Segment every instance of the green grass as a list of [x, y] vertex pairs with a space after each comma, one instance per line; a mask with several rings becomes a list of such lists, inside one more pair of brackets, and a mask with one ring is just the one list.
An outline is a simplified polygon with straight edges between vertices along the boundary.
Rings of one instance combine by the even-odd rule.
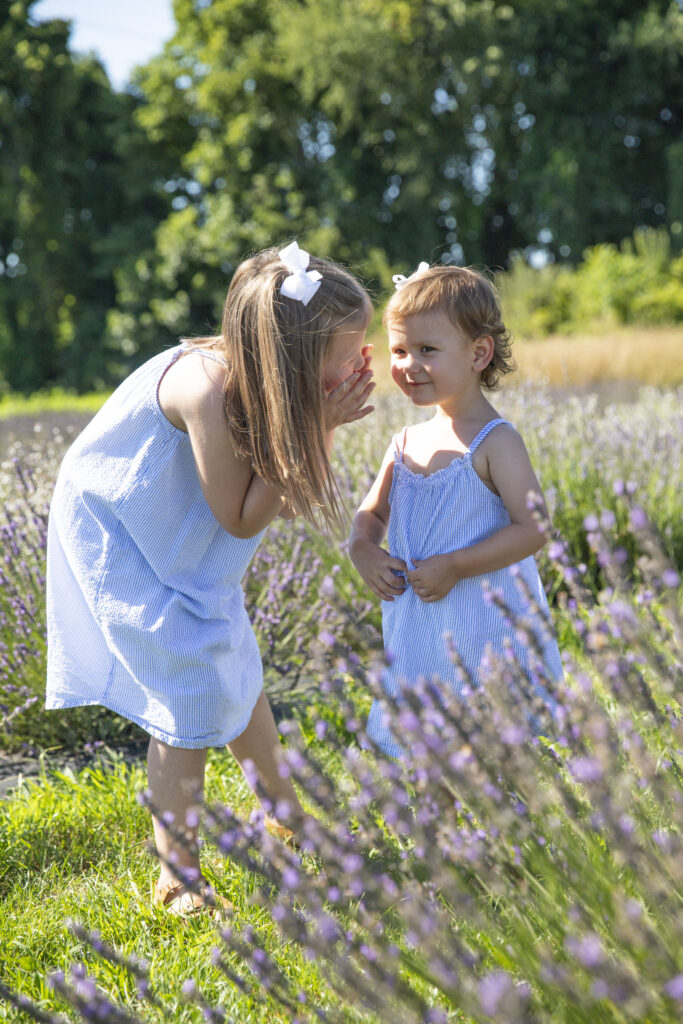
[[[136, 794], [146, 786], [144, 766], [119, 764], [86, 768], [77, 774], [53, 772], [23, 785], [0, 805], [0, 976], [6, 985], [28, 997], [45, 1010], [64, 1009], [44, 981], [49, 972], [68, 969], [73, 962], [83, 962], [96, 982], [115, 1001], [146, 1020], [200, 1021], [200, 1008], [180, 999], [181, 982], [192, 977], [208, 1000], [239, 1022], [278, 1022], [290, 1019], [275, 1002], [243, 996], [211, 960], [211, 950], [218, 942], [214, 926], [207, 918], [187, 924], [152, 906], [151, 895], [158, 865], [146, 848], [152, 832], [149, 813], [137, 803]], [[203, 859], [204, 873], [235, 906], [241, 925], [249, 923], [265, 937], [265, 947], [279, 962], [296, 987], [320, 994], [324, 988], [317, 968], [306, 961], [300, 951], [282, 944], [265, 910], [251, 900], [254, 884], [242, 869], [226, 863], [208, 846]], [[67, 922], [73, 918], [123, 954], [143, 958], [149, 963], [151, 984], [164, 1007], [165, 1014], [138, 998], [131, 973], [96, 956], [68, 930]], [[246, 818], [254, 806], [254, 797], [228, 752], [213, 751], [207, 769], [207, 800], [228, 803]], [[19, 1021], [26, 1018], [0, 1001], [0, 1020]], [[235, 961], [231, 965], [239, 974], [245, 970]], [[332, 1001], [323, 995], [320, 1004]]]
[[110, 393], [94, 392], [80, 395], [65, 389], [56, 388], [37, 392], [29, 396], [24, 396], [12, 393], [0, 398], [0, 420], [6, 419], [17, 416], [37, 416], [50, 413], [96, 413]]

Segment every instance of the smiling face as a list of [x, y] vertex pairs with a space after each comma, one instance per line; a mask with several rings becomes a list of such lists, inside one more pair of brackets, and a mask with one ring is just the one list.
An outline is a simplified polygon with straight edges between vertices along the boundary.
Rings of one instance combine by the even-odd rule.
[[341, 329], [335, 333], [327, 355], [323, 364], [323, 387], [328, 394], [349, 378], [352, 374], [357, 373], [365, 367], [365, 359], [362, 350], [365, 343], [366, 325], [358, 326], [350, 325]]
[[435, 310], [426, 313], [416, 314], [388, 324], [392, 379], [400, 389], [417, 406], [447, 406], [477, 394], [480, 388], [480, 374], [490, 339], [485, 338], [474, 341], [452, 323], [446, 312]]

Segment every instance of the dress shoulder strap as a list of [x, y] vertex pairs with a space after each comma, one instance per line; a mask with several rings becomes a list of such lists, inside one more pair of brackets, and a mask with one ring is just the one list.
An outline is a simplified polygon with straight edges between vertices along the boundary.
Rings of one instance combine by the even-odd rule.
[[183, 346], [185, 353], [196, 353], [215, 362], [219, 363], [223, 367], [227, 368], [227, 363], [223, 357], [209, 349], [200, 346], [188, 345]]
[[499, 425], [504, 424], [509, 424], [509, 421], [502, 418], [496, 418], [491, 420], [482, 428], [468, 448], [466, 454], [471, 455], [494, 428]]
[[395, 455], [395, 461], [402, 463], [406, 444], [408, 426], [405, 426], [400, 434], [394, 435]]

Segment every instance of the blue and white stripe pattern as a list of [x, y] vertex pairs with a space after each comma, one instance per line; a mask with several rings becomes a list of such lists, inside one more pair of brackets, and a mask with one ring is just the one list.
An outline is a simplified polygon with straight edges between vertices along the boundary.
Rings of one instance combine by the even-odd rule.
[[[157, 389], [165, 370], [188, 349], [179, 345], [152, 358], [122, 383], [70, 448], [62, 463], [51, 506], [49, 525], [47, 591], [48, 647], [47, 709], [101, 704], [144, 727], [151, 735], [175, 747], [200, 748], [232, 742], [247, 726], [262, 686], [262, 666], [257, 643], [246, 614], [241, 580], [262, 536], [237, 539], [218, 525], [202, 493], [188, 435], [171, 424], [158, 405]], [[184, 358], [213, 357], [208, 351], [192, 347]]]
[[[455, 650], [474, 685], [481, 682], [487, 647], [500, 656], [508, 644], [534, 685], [537, 677], [528, 649], [495, 605], [485, 600], [485, 582], [498, 593], [513, 614], [522, 615], [542, 647], [545, 669], [554, 680], [562, 676], [561, 657], [551, 628], [547, 601], [533, 555], [510, 567], [460, 581], [443, 600], [425, 603], [409, 587], [392, 602], [383, 601], [383, 636], [388, 665], [382, 685], [389, 696], [398, 697], [403, 687], [419, 680], [438, 680], [461, 699], [466, 700], [464, 677], [448, 651]], [[506, 420], [495, 419], [486, 424], [461, 458], [457, 456], [444, 468], [426, 476], [411, 471], [403, 461], [406, 431], [394, 438], [395, 451], [388, 532], [389, 552], [412, 567], [413, 561], [471, 546], [511, 523], [503, 501], [484, 484], [472, 466], [472, 455], [487, 435]], [[373, 702], [366, 731], [374, 742], [388, 755], [401, 758], [407, 753], [389, 728], [381, 701]], [[519, 576], [541, 613], [535, 613], [517, 583]], [[540, 682], [535, 688], [545, 696]]]

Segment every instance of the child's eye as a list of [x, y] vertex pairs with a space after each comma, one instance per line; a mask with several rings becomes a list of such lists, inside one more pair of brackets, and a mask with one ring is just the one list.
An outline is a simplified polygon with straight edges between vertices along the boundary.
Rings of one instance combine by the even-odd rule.
[[428, 345], [422, 345], [421, 348], [421, 352], [428, 352], [435, 351], [435, 347]]

